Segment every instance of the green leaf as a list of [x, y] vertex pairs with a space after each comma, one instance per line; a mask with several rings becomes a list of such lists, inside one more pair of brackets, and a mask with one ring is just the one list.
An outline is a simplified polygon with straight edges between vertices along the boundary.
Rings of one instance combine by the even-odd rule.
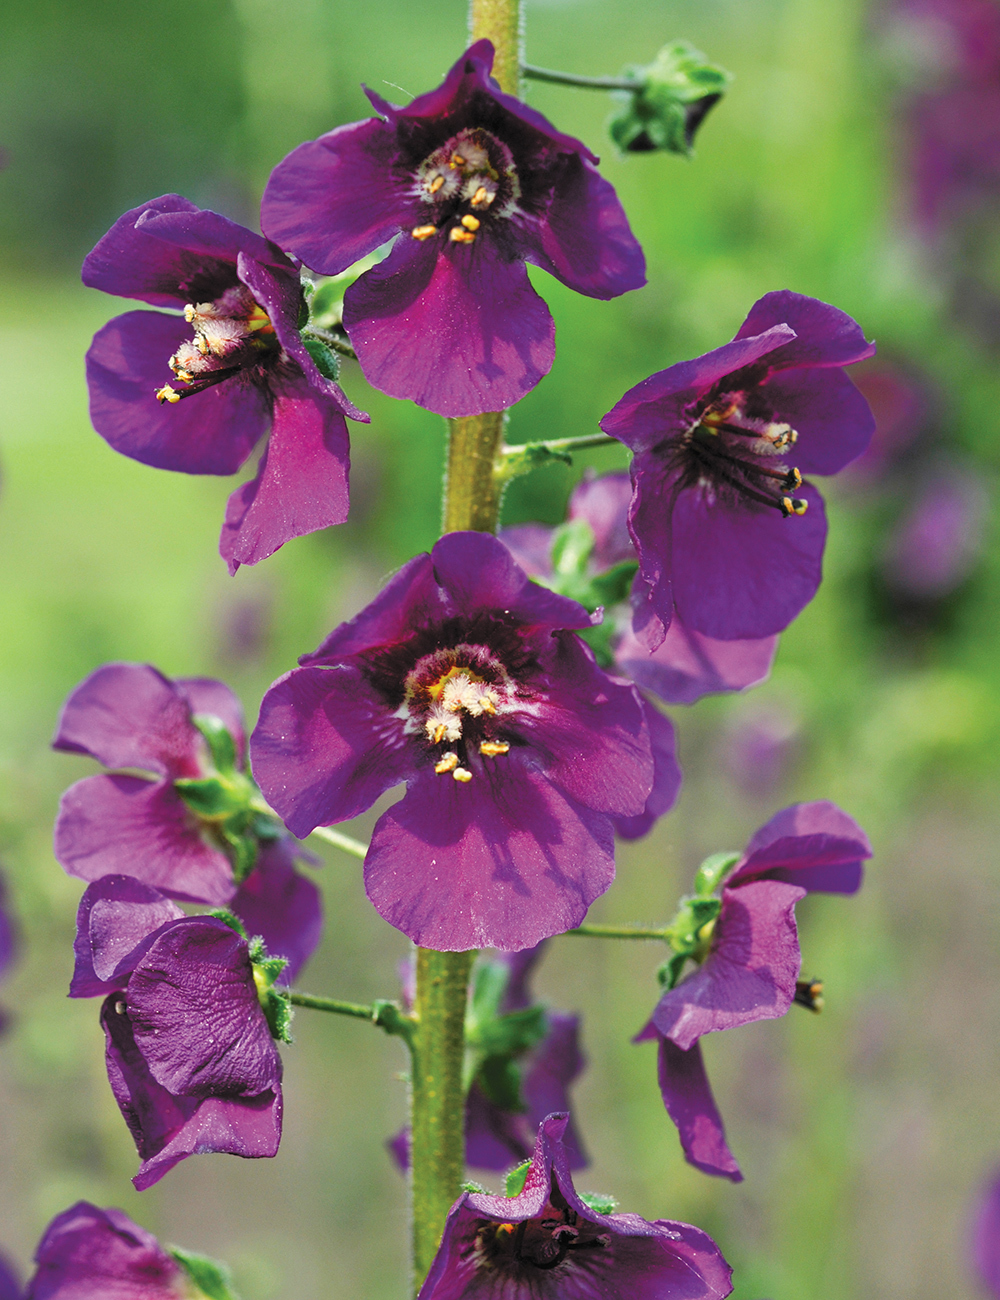
[[604, 572], [594, 576], [590, 583], [592, 593], [593, 608], [600, 606], [609, 607], [622, 603], [628, 599], [638, 567], [638, 561], [624, 560]]
[[483, 1061], [476, 1078], [481, 1090], [491, 1102], [502, 1110], [522, 1114], [527, 1109], [522, 1090], [522, 1074], [516, 1062], [508, 1056], [488, 1056]]
[[576, 634], [590, 646], [594, 653], [598, 663], [603, 669], [609, 669], [613, 667], [615, 662], [614, 653], [614, 642], [617, 635], [617, 629], [612, 620], [605, 620], [600, 624], [587, 628], [578, 630]]
[[478, 964], [473, 975], [471, 1000], [466, 1025], [466, 1037], [476, 1036], [479, 1026], [496, 1018], [499, 1013], [499, 1007], [509, 983], [510, 969], [506, 962], [485, 962]]
[[237, 1294], [232, 1288], [231, 1272], [227, 1266], [208, 1257], [183, 1250], [177, 1247], [169, 1247], [169, 1252], [189, 1277], [200, 1294], [211, 1300], [238, 1300]]
[[531, 1166], [531, 1160], [526, 1160], [508, 1173], [505, 1178], [505, 1193], [508, 1198], [513, 1198], [520, 1194], [524, 1187], [528, 1172]]
[[695, 890], [698, 895], [706, 896], [714, 893], [719, 887], [724, 878], [742, 856], [739, 852], [720, 852], [709, 856], [698, 867], [695, 877]]
[[548, 1024], [544, 1007], [539, 1004], [477, 1024], [474, 1028], [474, 1033], [468, 1044], [484, 1056], [521, 1056], [541, 1042], [548, 1031]]
[[636, 90], [616, 93], [622, 106], [607, 124], [612, 138], [623, 151], [642, 152], [661, 150], [691, 156], [695, 134], [709, 111], [726, 91], [732, 75], [708, 61], [705, 55], [687, 41], [680, 40], [664, 45], [651, 65], [627, 67], [622, 75], [636, 82]]
[[589, 1192], [581, 1192], [578, 1197], [592, 1210], [599, 1215], [609, 1215], [614, 1213], [620, 1204], [616, 1198], [608, 1194]]
[[226, 909], [213, 909], [207, 915], [222, 922], [244, 939], [247, 939], [246, 931], [242, 921], [234, 914]]
[[234, 738], [222, 720], [215, 715], [205, 714], [195, 714], [191, 720], [204, 737], [208, 745], [214, 766], [219, 773], [228, 774], [236, 771], [237, 763], [237, 752]]
[[550, 554], [554, 572], [557, 578], [582, 577], [585, 573], [595, 542], [594, 532], [588, 523], [581, 519], [568, 520], [553, 531]]
[[174, 786], [186, 804], [201, 818], [211, 820], [221, 820], [246, 810], [248, 799], [246, 788], [220, 776], [200, 778], [180, 778], [174, 781]]
[[303, 344], [322, 376], [327, 379], [335, 382], [339, 379], [340, 368], [339, 361], [335, 354], [320, 340], [313, 338], [302, 336]]

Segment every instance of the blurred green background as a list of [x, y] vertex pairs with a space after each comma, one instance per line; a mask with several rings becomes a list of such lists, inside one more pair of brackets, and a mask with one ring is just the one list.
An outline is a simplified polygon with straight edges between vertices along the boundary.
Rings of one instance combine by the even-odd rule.
[[[142, 1197], [130, 1189], [136, 1154], [107, 1087], [96, 1003], [65, 1000], [79, 887], [51, 857], [50, 828], [60, 791], [93, 768], [47, 748], [61, 700], [83, 676], [108, 659], [148, 660], [170, 675], [218, 674], [240, 692], [251, 720], [267, 684], [370, 598], [386, 574], [436, 538], [443, 441], [439, 418], [371, 392], [351, 366], [343, 383], [373, 422], [353, 429], [353, 504], [346, 526], [293, 542], [259, 567], [228, 578], [215, 549], [229, 482], [161, 473], [115, 455], [89, 427], [82, 359], [93, 330], [126, 306], [79, 286], [79, 259], [124, 209], [170, 190], [250, 224], [271, 167], [301, 140], [368, 114], [362, 79], [390, 98], [431, 88], [464, 47], [464, 3], [220, 0], [213, 5], [100, 0], [0, 3], [0, 137], [9, 163], [0, 176], [0, 850], [23, 935], [22, 959], [0, 993], [15, 1026], [0, 1042], [0, 1246], [23, 1271], [46, 1221], [78, 1197], [121, 1206], [162, 1238], [230, 1260], [246, 1300], [377, 1300], [404, 1295], [407, 1225], [404, 1186], [382, 1147], [404, 1115], [401, 1048], [357, 1023], [300, 1011], [286, 1059], [286, 1135], [274, 1162], [193, 1157]], [[677, 809], [643, 842], [621, 848], [617, 885], [591, 910], [593, 920], [665, 921], [704, 853], [738, 847], [774, 810], [795, 799], [834, 798], [869, 829], [876, 855], [857, 899], [813, 897], [799, 908], [806, 973], [825, 979], [827, 1009], [712, 1037], [705, 1053], [745, 1183], [735, 1187], [687, 1168], [657, 1092], [653, 1048], [628, 1044], [655, 1001], [655, 945], [553, 940], [536, 985], [555, 1007], [582, 1011], [589, 1066], [575, 1103], [594, 1162], [579, 1184], [616, 1193], [627, 1210], [693, 1221], [713, 1233], [736, 1268], [738, 1300], [960, 1299], [978, 1294], [967, 1261], [968, 1220], [978, 1186], [1000, 1160], [1000, 870], [999, 566], [991, 545], [948, 599], [900, 613], [876, 572], [905, 475], [831, 482], [831, 533], [821, 594], [784, 637], [772, 680], [750, 695], [674, 710], [686, 783]], [[947, 274], [907, 232], [899, 96], [881, 16], [862, 0], [528, 0], [528, 60], [592, 75], [651, 60], [664, 40], [683, 35], [737, 75], [702, 130], [695, 162], [660, 155], [617, 158], [603, 131], [607, 97], [532, 84], [529, 101], [601, 154], [649, 258], [649, 287], [607, 305], [579, 298], [533, 273], [558, 322], [556, 368], [511, 416], [512, 440], [588, 433], [623, 391], [652, 371], [726, 341], [762, 292], [787, 287], [837, 303], [934, 395], [937, 464], [963, 463], [991, 493], [998, 468], [1000, 388], [989, 341], [960, 330], [948, 312]], [[348, 999], [392, 995], [404, 942], [366, 904], [357, 862], [323, 850], [327, 935], [301, 985]], [[557, 519], [587, 457], [519, 481], [506, 500], [505, 520]], [[773, 738], [774, 770], [754, 760], [748, 735]], [[605, 449], [588, 456], [600, 471], [624, 467], [623, 454]], [[761, 557], [781, 582], [780, 556]]]

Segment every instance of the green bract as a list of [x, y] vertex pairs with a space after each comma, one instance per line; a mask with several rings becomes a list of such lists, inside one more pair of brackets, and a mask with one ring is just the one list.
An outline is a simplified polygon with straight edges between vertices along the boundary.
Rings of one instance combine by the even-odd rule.
[[169, 1252], [188, 1276], [196, 1289], [198, 1295], [206, 1297], [210, 1300], [238, 1300], [237, 1293], [233, 1290], [230, 1271], [227, 1266], [208, 1257], [186, 1251], [177, 1247], [170, 1247]]
[[632, 65], [624, 71], [625, 78], [636, 81], [636, 91], [621, 92], [622, 109], [609, 120], [608, 129], [613, 139], [623, 151], [646, 152], [661, 149], [691, 157], [694, 137], [702, 121], [727, 88], [732, 74], [709, 62], [704, 54], [686, 41], [674, 41], [664, 46], [653, 63], [644, 67]]

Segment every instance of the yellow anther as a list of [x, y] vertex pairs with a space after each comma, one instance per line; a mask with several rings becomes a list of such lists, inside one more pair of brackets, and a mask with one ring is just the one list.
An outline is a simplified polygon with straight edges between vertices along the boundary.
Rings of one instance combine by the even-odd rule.
[[175, 371], [176, 378], [181, 382], [188, 384], [192, 383], [194, 380], [194, 375], [185, 369], [177, 368]]
[[472, 773], [467, 769], [460, 767], [456, 767], [452, 773], [453, 779], [461, 783], [467, 783], [472, 780]]
[[461, 219], [461, 224], [468, 230], [474, 232], [480, 228], [481, 223], [479, 219], [470, 214], [466, 214]]
[[210, 345], [207, 339], [202, 334], [197, 334], [195, 337], [195, 342], [199, 352], [203, 355], [207, 354], [210, 349]]
[[478, 701], [479, 707], [481, 711], [495, 716], [497, 711], [493, 700], [488, 694], [483, 694]]
[[480, 743], [480, 753], [485, 756], [490, 757], [506, 754], [510, 748], [510, 744], [506, 742], [486, 741]]
[[802, 476], [799, 470], [793, 467], [789, 472], [788, 477], [790, 481], [785, 485], [793, 489], [798, 489], [802, 484]]
[[445, 183], [445, 179], [443, 175], [439, 174], [431, 181], [428, 187], [430, 194], [436, 194]]
[[192, 322], [197, 314], [196, 307], [192, 304], [187, 304], [184, 308], [184, 318], [187, 323], [192, 323]]
[[457, 152], [452, 155], [449, 165], [452, 169], [465, 166], [467, 159]]
[[493, 196], [489, 193], [485, 187], [481, 185], [477, 189], [471, 199], [471, 205], [475, 207], [486, 207], [492, 202]]
[[454, 228], [450, 232], [450, 241], [457, 242], [468, 244], [475, 242], [476, 234], [459, 226]]
[[178, 393], [168, 385], [165, 386], [155, 391], [155, 398], [161, 403], [177, 403], [180, 399], [180, 394]]
[[792, 510], [796, 515], [803, 516], [807, 511], [808, 507], [808, 503], [806, 500], [798, 499], [792, 499]]
[[437, 233], [437, 227], [432, 224], [428, 224], [414, 228], [411, 233], [412, 237], [420, 241], [424, 241]]
[[434, 731], [432, 739], [435, 744], [441, 743], [444, 739], [447, 733], [447, 725], [442, 723], [437, 725]]
[[440, 774], [446, 774], [455, 770], [458, 766], [459, 761], [458, 756], [455, 752], [447, 752], [435, 766], [435, 773]]

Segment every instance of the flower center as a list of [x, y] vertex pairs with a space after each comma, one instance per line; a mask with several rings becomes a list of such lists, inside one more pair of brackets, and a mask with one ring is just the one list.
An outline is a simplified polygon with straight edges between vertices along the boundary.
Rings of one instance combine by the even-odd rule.
[[245, 286], [239, 284], [229, 289], [218, 299], [212, 302], [187, 305], [184, 310], [185, 320], [194, 326], [194, 337], [189, 341], [185, 341], [169, 359], [169, 365], [177, 380], [186, 387], [178, 391], [167, 384], [155, 393], [158, 402], [172, 404], [225, 380], [242, 370], [256, 365], [269, 353], [276, 352], [280, 346], [270, 319]]
[[476, 1250], [479, 1267], [496, 1270], [514, 1271], [518, 1265], [527, 1265], [540, 1270], [551, 1270], [563, 1263], [569, 1253], [607, 1247], [611, 1236], [596, 1231], [595, 1225], [580, 1220], [578, 1215], [567, 1207], [560, 1210], [550, 1202], [539, 1217], [518, 1223], [485, 1223], [477, 1233]]
[[707, 407], [684, 435], [684, 442], [690, 453], [699, 480], [712, 486], [725, 485], [738, 496], [779, 510], [786, 517], [805, 514], [809, 502], [789, 495], [802, 485], [802, 477], [798, 469], [786, 467], [779, 459], [797, 441], [798, 435], [788, 424], [747, 414], [741, 399], [723, 395]]
[[470, 754], [476, 753], [485, 758], [499, 757], [509, 751], [510, 743], [499, 737], [500, 718], [518, 706], [516, 688], [503, 665], [485, 647], [463, 643], [449, 649], [436, 651], [421, 658], [405, 679], [405, 697], [401, 712], [409, 731], [420, 734], [433, 752], [435, 772], [465, 784], [471, 780]]
[[462, 130], [425, 159], [414, 173], [415, 194], [429, 207], [429, 221], [412, 229], [411, 236], [421, 242], [445, 230], [450, 243], [472, 245], [486, 222], [511, 216], [521, 191], [511, 151], [504, 143], [481, 127]]

